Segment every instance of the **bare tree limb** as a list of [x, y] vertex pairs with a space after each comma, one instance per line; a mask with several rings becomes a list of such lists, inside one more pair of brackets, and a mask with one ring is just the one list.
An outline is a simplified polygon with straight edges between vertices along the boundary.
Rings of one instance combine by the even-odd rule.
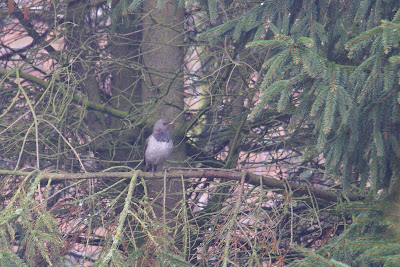
[[[246, 182], [258, 186], [261, 184], [271, 190], [280, 189], [286, 189], [288, 185], [289, 185], [295, 196], [300, 196], [313, 194], [317, 198], [332, 202], [337, 202], [337, 200], [345, 198], [352, 201], [361, 200], [363, 196], [353, 193], [344, 194], [338, 190], [334, 191], [325, 190], [314, 187], [307, 183], [295, 182], [287, 181], [254, 174], [246, 172]], [[168, 172], [167, 173], [167, 179], [173, 179], [204, 178], [221, 178], [229, 180], [239, 181], [244, 173], [237, 170], [197, 169], [178, 169]], [[42, 173], [43, 179], [51, 179], [55, 181], [66, 180], [97, 179], [114, 178], [118, 179], [125, 178], [131, 178], [136, 171], [130, 172], [108, 172], [78, 173]], [[164, 172], [157, 172], [154, 174], [145, 172], [141, 172], [138, 176], [148, 179], [164, 179]], [[26, 176], [31, 174], [31, 172], [23, 171], [0, 170], [0, 175], [13, 175]]]
[[[28, 34], [29, 36], [33, 38], [33, 42], [36, 43], [46, 37], [47, 33], [46, 33], [41, 36], [39, 34], [34, 28], [34, 25], [28, 20], [24, 18], [24, 14], [23, 13], [19, 8], [17, 4], [16, 5], [14, 1], [9, 1], [9, 5], [11, 3], [13, 6], [13, 15], [17, 18]], [[50, 54], [56, 52], [56, 50], [49, 44], [44, 47], [44, 49]]]

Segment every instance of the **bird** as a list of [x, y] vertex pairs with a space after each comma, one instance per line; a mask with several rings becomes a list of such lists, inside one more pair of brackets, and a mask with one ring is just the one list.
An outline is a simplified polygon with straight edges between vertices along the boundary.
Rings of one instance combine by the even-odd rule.
[[163, 163], [168, 159], [173, 149], [173, 143], [172, 139], [169, 134], [169, 130], [173, 123], [168, 120], [164, 118], [160, 118], [154, 125], [153, 131], [151, 135], [147, 138], [145, 148], [144, 156], [144, 160], [146, 165], [145, 170], [146, 172], [151, 169], [154, 174], [158, 165]]

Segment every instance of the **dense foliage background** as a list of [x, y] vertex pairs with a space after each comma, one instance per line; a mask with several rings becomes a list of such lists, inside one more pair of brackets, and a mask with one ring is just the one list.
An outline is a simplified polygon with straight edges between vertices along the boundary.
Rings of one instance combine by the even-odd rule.
[[[225, 1], [156, 1], [114, 0], [110, 1], [35, 0], [0, 2], [0, 173], [1, 177], [0, 256], [6, 266], [76, 266], [80, 264], [104, 266], [286, 266], [394, 266], [400, 261], [398, 220], [400, 143], [399, 128], [399, 81], [400, 2], [393, 0], [364, 1], [328, 0]], [[175, 120], [173, 156], [166, 165], [168, 172], [141, 173], [144, 142], [159, 116]]]

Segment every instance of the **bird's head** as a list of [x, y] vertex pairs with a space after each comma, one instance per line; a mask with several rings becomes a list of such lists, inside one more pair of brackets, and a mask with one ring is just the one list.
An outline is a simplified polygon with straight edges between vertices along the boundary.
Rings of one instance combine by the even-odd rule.
[[162, 118], [157, 121], [154, 126], [153, 133], [162, 132], [167, 132], [174, 123], [169, 121], [169, 120]]

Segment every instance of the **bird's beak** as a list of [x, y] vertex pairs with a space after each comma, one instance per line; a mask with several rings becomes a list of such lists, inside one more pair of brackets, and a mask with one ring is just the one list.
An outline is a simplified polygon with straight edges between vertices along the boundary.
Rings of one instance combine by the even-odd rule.
[[174, 125], [174, 122], [171, 122], [167, 125]]

